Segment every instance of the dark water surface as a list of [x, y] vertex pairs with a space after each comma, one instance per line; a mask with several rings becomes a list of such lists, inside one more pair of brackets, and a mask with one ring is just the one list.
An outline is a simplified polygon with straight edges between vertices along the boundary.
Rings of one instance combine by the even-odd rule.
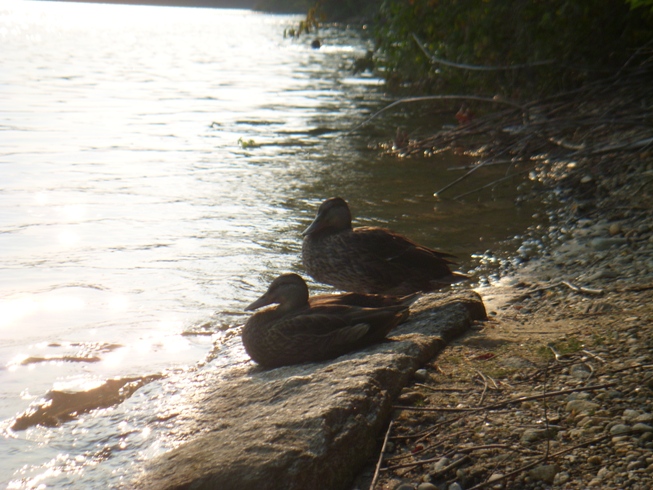
[[[344, 133], [389, 101], [376, 78], [351, 75], [345, 68], [369, 47], [354, 30], [324, 31], [324, 48], [311, 51], [308, 38], [296, 43], [282, 38], [283, 30], [299, 19], [245, 11], [17, 1], [0, 2], [1, 67], [0, 72], [0, 398], [1, 439], [0, 483], [16, 489], [40, 487], [107, 488], [128, 479], [132, 467], [174, 446], [159, 427], [174, 433], [173, 415], [193, 406], [183, 384], [188, 370], [214, 369], [248, 360], [234, 337], [223, 350], [212, 351], [246, 319], [242, 311], [279, 272], [300, 271], [301, 230], [311, 221], [321, 200], [338, 194], [349, 200], [358, 225], [380, 224], [406, 234], [419, 242], [460, 255], [463, 272], [477, 265], [471, 256], [495, 248], [530, 224], [533, 209], [513, 207], [513, 196], [491, 191], [464, 202], [434, 199], [433, 192], [462, 174], [447, 168], [469, 164], [470, 160], [447, 155], [421, 160], [397, 160], [368, 149], [368, 143], [393, 136], [393, 119], [380, 120], [350, 135]], [[501, 176], [506, 168], [492, 168], [477, 176], [474, 186]]]

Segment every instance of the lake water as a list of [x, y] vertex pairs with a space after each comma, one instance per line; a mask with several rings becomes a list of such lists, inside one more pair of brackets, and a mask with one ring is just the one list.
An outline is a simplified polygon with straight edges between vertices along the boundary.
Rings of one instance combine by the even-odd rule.
[[[183, 387], [188, 372], [248, 362], [235, 333], [244, 320], [243, 307], [260, 295], [278, 273], [300, 270], [301, 230], [311, 221], [321, 200], [338, 194], [350, 201], [358, 225], [380, 224], [406, 234], [422, 243], [460, 255], [463, 272], [478, 264], [470, 257], [497, 246], [526, 227], [533, 210], [513, 208], [511, 196], [493, 192], [468, 201], [436, 201], [432, 193], [462, 174], [448, 169], [471, 161], [450, 155], [421, 160], [397, 160], [370, 149], [367, 144], [391, 139], [400, 114], [372, 122], [364, 132], [345, 133], [391, 100], [375, 77], [348, 72], [354, 56], [362, 56], [371, 45], [354, 30], [334, 28], [321, 32], [325, 46], [312, 51], [309, 38], [294, 41], [283, 38], [283, 31], [301, 18], [232, 10], [17, 1], [0, 1], [0, 421], [0, 484], [9, 488], [109, 488], [124, 483], [141, 463], [178, 444], [170, 417], [193, 403]], [[39, 424], [16, 425], [21, 416], [49, 393], [88, 393], [100, 409], [84, 412], [81, 400], [73, 399], [81, 413], [70, 421], [41, 418]], [[106, 394], [117, 395], [123, 403], [97, 403]], [[487, 171], [486, 180], [503, 170]]]

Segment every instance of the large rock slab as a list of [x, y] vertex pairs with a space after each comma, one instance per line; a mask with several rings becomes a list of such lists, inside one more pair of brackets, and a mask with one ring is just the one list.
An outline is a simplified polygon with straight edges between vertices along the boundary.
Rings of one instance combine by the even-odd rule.
[[465, 332], [474, 321], [485, 319], [485, 309], [479, 296], [472, 292], [455, 293], [435, 293], [423, 297], [412, 306], [410, 319], [393, 331], [391, 340], [327, 362], [284, 367], [266, 371], [252, 364], [237, 368], [213, 383], [205, 379], [205, 391], [196, 395], [198, 407], [192, 417], [198, 434], [179, 447], [153, 460], [134, 486], [141, 489], [302, 490], [311, 488], [326, 490], [347, 488], [358, 472], [375, 451], [379, 434], [390, 417], [393, 400], [410, 379], [415, 370], [436, 355], [450, 339]]

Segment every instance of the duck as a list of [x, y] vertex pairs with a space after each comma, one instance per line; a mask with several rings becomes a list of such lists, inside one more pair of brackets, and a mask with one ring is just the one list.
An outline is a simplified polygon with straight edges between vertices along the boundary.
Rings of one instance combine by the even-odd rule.
[[467, 275], [450, 270], [450, 266], [456, 264], [454, 255], [434, 250], [418, 244], [401, 235], [381, 227], [363, 227], [353, 228], [351, 211], [346, 201], [339, 197], [333, 197], [322, 203], [314, 220], [303, 233], [302, 260], [305, 270], [315, 281], [331, 285], [340, 290], [368, 294], [402, 296], [420, 292], [430, 292], [467, 279]]
[[355, 293], [343, 294], [328, 294], [309, 297], [308, 286], [302, 277], [294, 273], [285, 273], [274, 279], [264, 294], [246, 307], [245, 311], [253, 311], [272, 304], [276, 305], [254, 313], [243, 326], [241, 337], [246, 353], [259, 365], [268, 368], [328, 360], [385, 340], [389, 332], [408, 317], [410, 305], [419, 295], [396, 297]]

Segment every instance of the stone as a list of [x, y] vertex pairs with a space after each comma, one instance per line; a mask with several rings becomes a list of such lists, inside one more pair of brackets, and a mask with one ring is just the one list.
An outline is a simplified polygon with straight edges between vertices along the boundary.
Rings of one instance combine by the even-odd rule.
[[415, 371], [414, 376], [415, 380], [422, 382], [426, 381], [428, 378], [428, 373], [426, 369], [420, 368]]
[[642, 423], [637, 423], [632, 427], [632, 431], [637, 432], [653, 432], [653, 427], [650, 425]]
[[425, 483], [422, 483], [417, 486], [417, 490], [438, 490], [438, 488], [434, 485], [433, 484], [428, 482], [423, 482]]
[[409, 392], [402, 393], [399, 397], [397, 401], [397, 405], [407, 406], [411, 406], [418, 403], [423, 403], [425, 399], [424, 395], [421, 393], [413, 391], [407, 391]]
[[615, 246], [618, 246], [628, 242], [625, 237], [612, 237], [608, 238], [598, 237], [600, 238], [595, 238], [590, 241], [590, 245], [594, 250], [601, 251], [609, 249]]
[[570, 375], [575, 378], [580, 379], [585, 379], [590, 376], [592, 372], [589, 367], [585, 364], [573, 364], [570, 369]]
[[462, 490], [462, 487], [457, 482], [453, 482], [455, 483], [450, 484], [447, 490]]
[[506, 357], [502, 362], [505, 366], [516, 369], [525, 369], [532, 368], [536, 365], [534, 363], [524, 358], [516, 356]]
[[554, 477], [553, 485], [558, 486], [564, 485], [566, 483], [571, 479], [571, 475], [567, 472], [561, 472], [556, 474], [555, 479]]
[[568, 401], [577, 400], [587, 400], [591, 397], [590, 393], [586, 392], [575, 392], [577, 393], [572, 393], [568, 395], [567, 399]]
[[[214, 488], [224, 490], [240, 490], [247, 488], [271, 490], [336, 489], [347, 488], [367, 461], [378, 453], [377, 440], [389, 421], [394, 400], [420, 367], [441, 351], [448, 341], [468, 330], [474, 322], [486, 318], [483, 303], [476, 293], [469, 291], [458, 293], [434, 293], [423, 296], [412, 305], [410, 319], [391, 332], [390, 340], [330, 361], [264, 370], [253, 363], [214, 367], [211, 363], [189, 373], [185, 388], [189, 408], [179, 413], [165, 438], [181, 442], [177, 447], [149, 461], [128, 486], [133, 489]], [[233, 345], [243, 349], [239, 339], [233, 339]]]
[[630, 432], [631, 428], [629, 426], [622, 424], [615, 424], [610, 428], [610, 432], [613, 436], [614, 435], [622, 434]]
[[601, 464], [603, 460], [600, 456], [595, 455], [588, 457], [588, 463], [592, 464], [597, 466]]
[[626, 409], [624, 411], [622, 416], [625, 421], [630, 422], [634, 421], [638, 416], [642, 414], [642, 412], [638, 410]]
[[645, 463], [641, 461], [631, 461], [627, 466], [627, 471], [633, 471], [638, 469], [642, 469], [646, 467]]
[[402, 483], [395, 487], [395, 490], [415, 490], [415, 487], [411, 484], [406, 483]]
[[521, 440], [522, 444], [531, 444], [545, 439], [554, 437], [558, 430], [551, 428], [547, 429], [526, 429], [522, 435]]
[[499, 473], [494, 473], [488, 478], [487, 482], [490, 483], [501, 479], [505, 476], [503, 474]]
[[642, 413], [642, 414], [636, 417], [633, 421], [637, 423], [641, 422], [642, 423], [646, 423], [653, 422], [653, 414], [649, 413]]
[[540, 481], [551, 484], [554, 480], [556, 475], [560, 471], [560, 467], [556, 464], [550, 465], [540, 465], [533, 468], [529, 471], [529, 475], [533, 480]]
[[449, 458], [443, 457], [432, 466], [432, 474], [435, 474], [440, 472], [452, 462]]
[[566, 406], [566, 411], [570, 412], [579, 413], [589, 413], [593, 412], [601, 406], [597, 403], [586, 400], [580, 399], [576, 399], [568, 402]]
[[602, 467], [597, 473], [596, 477], [602, 480], [610, 476], [611, 476], [609, 469], [606, 467]]

